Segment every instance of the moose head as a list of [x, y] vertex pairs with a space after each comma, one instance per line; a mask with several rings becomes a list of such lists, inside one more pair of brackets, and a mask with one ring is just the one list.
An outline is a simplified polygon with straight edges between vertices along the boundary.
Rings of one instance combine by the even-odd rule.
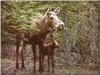
[[49, 7], [45, 14], [46, 18], [45, 22], [46, 22], [51, 29], [55, 30], [59, 30], [60, 31], [64, 29], [64, 22], [59, 19], [57, 15], [58, 13], [59, 15], [60, 10], [59, 6], [58, 8], [51, 8]]

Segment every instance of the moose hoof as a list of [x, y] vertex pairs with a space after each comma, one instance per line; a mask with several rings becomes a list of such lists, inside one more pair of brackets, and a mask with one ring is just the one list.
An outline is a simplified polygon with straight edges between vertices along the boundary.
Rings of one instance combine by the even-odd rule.
[[49, 70], [46, 71], [49, 72]]
[[25, 69], [25, 67], [26, 66], [22, 65], [22, 69]]
[[21, 71], [26, 71], [26, 70], [25, 66], [21, 68], [23, 70]]
[[44, 70], [44, 68], [39, 68], [39, 72], [42, 73]]
[[15, 66], [13, 69], [14, 72], [18, 72], [19, 70], [19, 68], [18, 70]]
[[54, 73], [54, 70], [51, 72]]
[[34, 73], [36, 73], [36, 70], [33, 70]]
[[16, 69], [19, 69], [19, 65], [16, 65]]

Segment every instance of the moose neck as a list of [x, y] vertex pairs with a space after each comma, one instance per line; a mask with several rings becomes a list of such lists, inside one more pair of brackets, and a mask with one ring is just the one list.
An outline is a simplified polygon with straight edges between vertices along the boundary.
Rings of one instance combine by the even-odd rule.
[[51, 21], [50, 23], [47, 19], [47, 17], [46, 15], [42, 21], [43, 23], [44, 21], [44, 25], [42, 27], [41, 32], [45, 34], [48, 34], [49, 32], [53, 32], [52, 31], [51, 25], [52, 27]]
[[40, 31], [40, 34], [45, 36], [50, 33], [50, 30], [49, 32], [47, 27], [44, 28], [44, 29]]

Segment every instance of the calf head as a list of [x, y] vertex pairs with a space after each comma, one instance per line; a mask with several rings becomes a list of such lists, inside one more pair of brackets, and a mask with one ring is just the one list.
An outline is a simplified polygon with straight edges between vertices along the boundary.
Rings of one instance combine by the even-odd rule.
[[59, 45], [57, 41], [55, 39], [52, 44], [53, 47], [55, 48], [59, 48]]

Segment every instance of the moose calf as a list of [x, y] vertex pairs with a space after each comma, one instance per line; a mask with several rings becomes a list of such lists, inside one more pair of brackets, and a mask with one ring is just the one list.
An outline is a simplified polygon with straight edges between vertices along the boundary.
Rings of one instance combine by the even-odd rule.
[[[48, 73], [50, 68], [50, 63], [52, 66], [52, 72], [54, 72], [54, 52], [55, 48], [58, 48], [59, 46], [58, 42], [55, 40], [54, 39], [52, 43], [47, 43], [49, 44], [45, 43], [44, 42], [42, 49], [41, 56], [42, 66], [44, 62], [44, 58], [47, 54], [48, 60]], [[51, 64], [50, 62], [51, 59]], [[43, 70], [43, 67], [42, 68]]]

